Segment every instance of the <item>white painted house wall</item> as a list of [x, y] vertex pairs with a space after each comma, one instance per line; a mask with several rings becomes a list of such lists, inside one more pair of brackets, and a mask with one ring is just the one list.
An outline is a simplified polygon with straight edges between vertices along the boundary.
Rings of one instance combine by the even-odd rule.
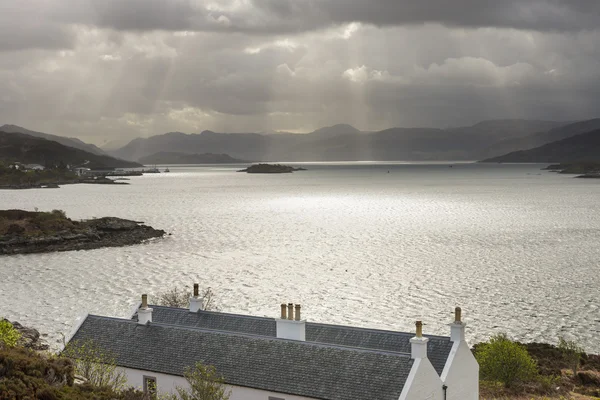
[[443, 400], [443, 396], [442, 381], [427, 356], [427, 343], [430, 339], [418, 336], [411, 339], [411, 356], [414, 361], [410, 372], [400, 396], [399, 400]]
[[[160, 393], [165, 393], [176, 394], [176, 387], [189, 388], [189, 385], [184, 377], [164, 374], [128, 368], [118, 368], [123, 371], [127, 378], [127, 385], [143, 391], [143, 380], [144, 376], [156, 378], [157, 388]], [[230, 400], [270, 400], [269, 397], [276, 399], [293, 400], [316, 400], [311, 398], [278, 393], [244, 387], [228, 385], [231, 392]]]
[[453, 346], [447, 360], [441, 376], [441, 379], [447, 387], [446, 400], [479, 400], [479, 366], [469, 347], [465, 339], [465, 323], [453, 323], [451, 326], [451, 339], [453, 342]]

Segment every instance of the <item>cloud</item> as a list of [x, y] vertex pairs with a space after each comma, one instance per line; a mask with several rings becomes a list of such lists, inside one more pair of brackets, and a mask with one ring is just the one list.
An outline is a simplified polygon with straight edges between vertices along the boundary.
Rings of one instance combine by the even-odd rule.
[[0, 123], [16, 123], [32, 129], [78, 137], [92, 142], [175, 131], [197, 132], [205, 129], [240, 132], [274, 130], [305, 131], [341, 122], [371, 130], [397, 126], [455, 126], [493, 118], [579, 119], [600, 115], [600, 33], [595, 2], [546, 0], [517, 1], [433, 0], [428, 2], [333, 0], [288, 1], [246, 0], [215, 1], [193, 0], [92, 0], [0, 1], [0, 19]]
[[223, 1], [163, 0], [88, 0], [93, 23], [100, 26], [124, 30], [144, 30], [163, 29], [167, 30], [232, 31], [251, 33], [293, 33], [325, 28], [338, 24], [357, 22], [379, 26], [397, 26], [435, 23], [453, 27], [491, 27], [512, 28], [545, 31], [576, 31], [588, 29], [597, 29], [600, 25], [600, 6], [597, 2], [586, 0], [453, 0], [434, 0], [417, 2], [406, 0], [312, 0], [308, 1], [286, 0], [233, 0]]

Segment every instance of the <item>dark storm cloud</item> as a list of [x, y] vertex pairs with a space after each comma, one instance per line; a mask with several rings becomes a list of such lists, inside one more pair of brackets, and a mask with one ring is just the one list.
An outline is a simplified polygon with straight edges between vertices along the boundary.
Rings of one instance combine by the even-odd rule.
[[599, 28], [600, 24], [600, 3], [593, 0], [432, 0], [424, 1], [394, 0], [254, 0], [250, 2], [183, 0], [88, 0], [79, 6], [88, 21], [94, 25], [123, 30], [154, 30], [238, 31], [250, 33], [286, 33], [308, 31], [351, 22], [359, 22], [381, 26], [410, 25], [426, 23], [437, 23], [448, 26], [467, 27], [505, 27], [546, 31], [574, 31]]
[[546, 31], [575, 31], [583, 29], [595, 29], [600, 27], [600, 2], [585, 0], [451, 0], [437, 0], [419, 1], [397, 0], [317, 0], [301, 2], [293, 0], [254, 0], [253, 4], [275, 20], [286, 21], [292, 26], [301, 29], [308, 29], [332, 23], [362, 22], [382, 26], [429, 23], [437, 23], [449, 26], [478, 27], [506, 27]]
[[219, 131], [309, 130], [343, 121], [369, 131], [396, 126], [456, 126], [493, 118], [578, 119], [600, 116], [600, 55], [599, 2], [546, 0], [418, 0], [78, 0], [0, 0], [0, 123], [16, 123], [32, 129], [73, 136], [98, 143], [125, 135], [152, 135], [176, 130], [196, 132], [208, 129]]
[[69, 48], [73, 46], [75, 39], [74, 33], [66, 27], [48, 18], [49, 10], [42, 5], [36, 5], [32, 0], [21, 0], [17, 1], [5, 0], [0, 0], [0, 51], [8, 51], [26, 49], [60, 49]]

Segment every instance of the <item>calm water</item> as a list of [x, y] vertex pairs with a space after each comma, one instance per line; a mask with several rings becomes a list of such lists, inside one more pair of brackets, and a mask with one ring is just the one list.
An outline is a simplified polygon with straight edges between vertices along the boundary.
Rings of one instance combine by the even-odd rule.
[[308, 164], [309, 171], [287, 175], [250, 175], [233, 172], [240, 166], [206, 167], [171, 167], [171, 173], [131, 178], [129, 186], [74, 185], [55, 190], [0, 191], [0, 208], [64, 209], [72, 219], [113, 216], [139, 220], [172, 233], [169, 238], [137, 246], [52, 254], [0, 257], [0, 314], [47, 332], [52, 343], [57, 343], [61, 333], [68, 334], [84, 312], [126, 317], [142, 293], [155, 293], [177, 285], [191, 285], [194, 281], [214, 289], [221, 310], [277, 317], [280, 302], [301, 302], [309, 320], [412, 331], [414, 319], [424, 319], [426, 333], [447, 334], [454, 306], [461, 305], [468, 324], [468, 339], [473, 343], [502, 330], [519, 339], [555, 342], [559, 335], [578, 340], [590, 351], [600, 352], [600, 314], [598, 309], [600, 213], [600, 180], [583, 180], [540, 171], [540, 166], [455, 164], [422, 165], [356, 163], [352, 164]]

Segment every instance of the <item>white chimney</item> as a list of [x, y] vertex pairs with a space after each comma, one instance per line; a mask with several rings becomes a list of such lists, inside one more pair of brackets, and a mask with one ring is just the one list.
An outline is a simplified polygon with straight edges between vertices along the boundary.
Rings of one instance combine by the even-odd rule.
[[286, 311], [286, 305], [281, 303], [281, 318], [276, 320], [276, 324], [277, 338], [304, 341], [306, 340], [306, 321], [301, 319], [301, 305], [299, 304], [295, 305], [295, 319], [294, 316], [294, 303], [288, 303]]
[[145, 325], [152, 322], [152, 308], [148, 308], [147, 295], [143, 293], [142, 298], [142, 304], [137, 313], [138, 315], [138, 323], [144, 325]]
[[196, 313], [201, 310], [202, 310], [203, 299], [199, 296], [199, 286], [196, 282], [193, 286], [193, 297], [190, 298], [190, 303], [189, 308], [190, 312], [192, 312]]
[[411, 355], [412, 359], [427, 359], [427, 343], [429, 339], [422, 336], [422, 325], [423, 325], [421, 321], [416, 321], [416, 336], [410, 339], [411, 347]]
[[450, 324], [451, 330], [451, 342], [465, 342], [465, 330], [466, 324], [462, 322], [461, 317], [462, 312], [460, 307], [455, 307], [455, 321]]

